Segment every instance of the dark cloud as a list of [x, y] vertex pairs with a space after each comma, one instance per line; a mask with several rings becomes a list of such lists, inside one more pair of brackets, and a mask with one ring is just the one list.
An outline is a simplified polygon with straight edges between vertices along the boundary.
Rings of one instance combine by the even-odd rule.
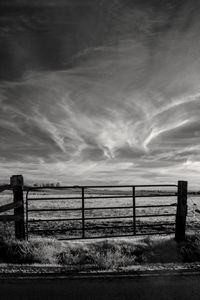
[[129, 1], [115, 0], [107, 1], [103, 0], [83, 1], [77, 0], [75, 1], [7, 1], [1, 2], [0, 23], [0, 34], [1, 38], [0, 47], [1, 69], [0, 78], [7, 79], [18, 78], [22, 76], [25, 71], [32, 70], [57, 70], [72, 66], [78, 62], [74, 60], [74, 56], [78, 53], [86, 49], [103, 46], [109, 44], [118, 44], [120, 40], [132, 37], [144, 39], [151, 47], [157, 45], [157, 36], [165, 32], [171, 27], [174, 22], [173, 18], [177, 15], [177, 11], [181, 6], [181, 1]]

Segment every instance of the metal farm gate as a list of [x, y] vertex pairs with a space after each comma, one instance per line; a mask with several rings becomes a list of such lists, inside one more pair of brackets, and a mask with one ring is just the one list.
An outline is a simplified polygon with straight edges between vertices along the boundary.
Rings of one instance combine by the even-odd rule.
[[26, 235], [27, 239], [31, 236], [39, 235], [51, 237], [55, 237], [61, 240], [76, 239], [82, 239], [124, 236], [143, 235], [167, 234], [175, 232], [180, 236], [185, 228], [184, 218], [187, 211], [187, 182], [179, 180], [178, 185], [135, 185], [107, 186], [80, 186], [38, 187], [29, 188], [26, 194]]

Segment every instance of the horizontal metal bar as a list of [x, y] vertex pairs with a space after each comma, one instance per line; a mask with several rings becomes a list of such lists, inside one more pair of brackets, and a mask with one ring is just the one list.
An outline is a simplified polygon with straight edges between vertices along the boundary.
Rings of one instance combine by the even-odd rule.
[[[65, 219], [59, 218], [61, 219], [56, 218], [58, 219], [29, 219], [28, 222], [52, 222], [56, 221], [60, 222], [65, 221], [79, 221], [83, 219], [81, 218], [75, 218], [71, 219], [63, 218]], [[100, 220], [123, 219], [129, 219], [134, 217], [131, 215], [129, 216], [117, 216], [99, 217], [93, 217], [85, 218], [85, 221], [90, 220]], [[172, 216], [176, 216], [176, 214], [154, 214], [150, 215], [138, 215], [137, 218], [155, 217], [163, 217]]]
[[147, 236], [150, 235], [167, 235], [175, 232], [173, 231], [167, 231], [163, 232], [155, 232], [141, 233], [136, 233], [136, 236], [147, 235]]
[[[59, 198], [53, 197], [45, 197], [47, 198], [41, 197], [37, 197], [39, 198], [27, 198], [28, 202], [29, 200], [32, 201], [36, 201], [40, 200], [44, 201], [47, 200], [45, 201], [56, 200], [80, 200], [83, 198], [79, 197], [63, 197]], [[84, 199], [108, 199], [125, 198], [131, 198], [131, 196], [127, 195], [122, 196], [116, 195], [117, 196], [112, 195], [114, 196], [85, 196]]]
[[[133, 227], [132, 223], [131, 225], [127, 225], [111, 226], [99, 226], [87, 227], [84, 229], [101, 229], [114, 228], [129, 227]], [[136, 224], [136, 227], [148, 227], [165, 226], [163, 225], [167, 226], [170, 225], [175, 226], [175, 223], [161, 223], [155, 224], [156, 223], [152, 224]], [[62, 231], [77, 230], [82, 230], [82, 228], [72, 227], [71, 228], [61, 229], [37, 229], [35, 230], [34, 228], [33, 231]], [[32, 230], [28, 230], [31, 231], [32, 231]]]
[[135, 208], [146, 208], [161, 207], [174, 207], [178, 205], [176, 204], [163, 204], [161, 205], [147, 205], [135, 206]]
[[[80, 208], [49, 208], [45, 209], [28, 209], [28, 212], [37, 212], [57, 211], [79, 211], [82, 209]], [[100, 210], [117, 209], [131, 209], [134, 207], [132, 206], [112, 206], [108, 207], [85, 207], [85, 210]], [[134, 208], [145, 208], [162, 207], [174, 207], [178, 205], [176, 204], [171, 204], [167, 205], [163, 204], [164, 205], [151, 205], [137, 206]]]
[[[54, 201], [71, 200], [81, 200], [81, 197], [63, 197], [59, 198], [53, 197], [45, 197], [47, 198], [41, 197], [37, 197], [39, 198], [27, 198], [28, 201]], [[91, 196], [93, 197], [87, 196], [83, 198], [85, 199], [105, 199], [123, 199], [132, 198], [132, 196], [127, 195], [121, 196], [115, 195], [117, 196]], [[135, 198], [147, 198], [168, 197], [174, 197], [178, 195], [136, 195]]]
[[137, 187], [177, 187], [177, 185], [173, 184], [158, 184], [154, 185], [108, 185], [92, 186], [83, 186], [81, 187], [88, 188], [96, 188], [94, 189], [99, 188], [122, 188]]
[[50, 208], [46, 209], [28, 209], [28, 212], [38, 212], [42, 211], [40, 212], [55, 211], [79, 211], [82, 209], [80, 208]]
[[[80, 200], [83, 198], [79, 197], [43, 197], [31, 198], [27, 197], [27, 200], [30, 201], [49, 201], [53, 200], [51, 201], [72, 200]], [[110, 196], [85, 196], [84, 199], [119, 199], [132, 198], [132, 195], [114, 195]], [[141, 195], [137, 195], [136, 193], [135, 198], [142, 198], [167, 197], [175, 197], [178, 195], [176, 194], [167, 194], [163, 195], [161, 194], [155, 195], [157, 194]]]
[[[129, 215], [131, 216], [116, 216], [100, 217], [95, 217], [85, 218], [85, 220], [89, 220], [102, 219], [120, 219], [133, 218], [133, 215]], [[137, 218], [142, 217], [157, 217], [170, 216], [174, 216], [177, 214], [154, 214], [150, 215], [137, 215]]]
[[171, 225], [174, 226], [175, 226], [175, 223], [160, 223], [156, 224], [136, 224], [136, 227], [151, 227], [162, 226], [166, 226], [170, 225], [171, 227]]
[[160, 197], [175, 197], [178, 195], [176, 194], [157, 194], [159, 195], [155, 194], [139, 195], [135, 194], [137, 195], [134, 197], [139, 198], [150, 198], [157, 197], [155, 198]]
[[[52, 232], [62, 232], [78, 230], [82, 230], [82, 228], [81, 228], [71, 227], [73, 228], [59, 229], [30, 229], [29, 232], [49, 232], [47, 231]], [[101, 226], [97, 227], [99, 226], [89, 227], [85, 227], [85, 230], [89, 230], [104, 229], [108, 229], [125, 228], [131, 228], [134, 226], [132, 225], [123, 225], [119, 226], [107, 226], [105, 227]]]
[[[133, 234], [114, 235], [95, 236], [87, 237], [87, 236], [83, 239], [94, 239], [111, 238], [115, 238], [126, 237], [130, 237], [144, 235], [148, 236], [149, 235], [165, 235], [169, 234], [174, 233], [174, 231], [170, 231], [168, 232], [161, 232], [157, 233], [159, 232], [145, 233], [136, 233], [135, 235]], [[58, 240], [82, 240], [82, 238], [80, 237], [74, 237], [70, 238], [71, 237], [67, 238], [58, 238]]]
[[[72, 227], [73, 228], [59, 229], [31, 229], [27, 232], [58, 232], [75, 231], [82, 230], [82, 228]], [[100, 226], [86, 227], [85, 230], [92, 230], [105, 229], [109, 229], [126, 228], [131, 228], [134, 226], [132, 225], [120, 225], [118, 226]], [[175, 226], [175, 224], [171, 223], [164, 223], [160, 224], [144, 224], [136, 225], [136, 227], [151, 227], [167, 225], [171, 225]]]
[[143, 217], [141, 218], [150, 217], [163, 217], [172, 216], [176, 216], [176, 214], [154, 214], [150, 215], [137, 215], [137, 218]]
[[47, 201], [52, 201], [50, 200], [55, 201], [56, 199], [56, 201], [60, 200], [58, 201], [63, 200], [79, 200], [83, 198], [79, 197], [62, 197], [58, 198], [54, 197], [45, 197], [47, 198], [41, 197], [37, 197], [39, 198], [27, 198], [28, 201], [42, 201], [40, 200]]
[[177, 187], [177, 185], [175, 184], [156, 184], [154, 185], [104, 185], [94, 186], [96, 185], [88, 186], [82, 186], [77, 185], [71, 186], [67, 186], [51, 187], [53, 186], [45, 187], [29, 187], [27, 191], [28, 192], [32, 190], [36, 190], [53, 189], [79, 189], [83, 188], [88, 189], [88, 188], [92, 189], [103, 188], [122, 188], [139, 187]]
[[111, 195], [107, 196], [85, 196], [84, 199], [114, 199], [118, 198], [116, 199], [121, 198], [119, 199], [124, 198], [130, 198], [133, 196], [129, 195], [114, 195], [110, 196]]
[[82, 230], [82, 228], [78, 228], [72, 227], [73, 228], [59, 229], [31, 229], [27, 232], [60, 232], [73, 231]]
[[86, 227], [85, 230], [89, 230], [104, 229], [109, 229], [124, 228], [133, 228], [133, 223], [132, 225], [128, 225], [114, 226], [107, 226], [103, 227], [105, 226], [100, 226]]
[[[83, 239], [95, 239], [110, 238], [108, 237], [112, 238], [115, 238], [120, 237], [118, 238], [123, 237], [131, 237], [134, 235], [132, 234], [125, 234], [121, 235], [112, 235], [96, 236], [90, 236], [92, 237], [88, 236], [87, 238], [87, 236]], [[73, 240], [78, 239], [82, 240], [82, 238], [78, 237], [74, 237], [70, 238], [71, 237], [67, 238], [58, 238], [58, 240]]]
[[30, 219], [29, 218], [28, 223], [32, 222], [30, 223], [37, 222], [52, 222], [57, 221], [57, 222], [61, 221], [59, 222], [64, 221], [79, 221], [83, 219], [81, 218], [72, 218], [68, 219], [66, 218], [60, 219], [62, 218], [58, 219], [59, 218], [55, 219]]
[[[111, 196], [86, 196], [85, 199], [108, 199], [115, 198], [113, 199], [118, 198], [132, 198], [132, 195], [113, 195]], [[150, 197], [148, 198], [157, 197], [155, 198], [160, 197], [175, 197], [178, 195], [176, 194], [150, 194], [144, 195], [140, 194], [140, 195], [135, 194], [135, 198], [146, 198]]]
[[[78, 236], [80, 237], [76, 237], [62, 238], [57, 238], [57, 240], [65, 241], [76, 240], [83, 240], [82, 237], [83, 236]], [[84, 239], [86, 239], [85, 237]]]
[[119, 206], [111, 206], [109, 207], [88, 207], [90, 208], [85, 207], [85, 210], [103, 210], [106, 209], [104, 210], [111, 209], [131, 209], [134, 207], [132, 206], [123, 206], [125, 207]]
[[133, 216], [109, 216], [107, 217], [93, 217], [85, 218], [85, 220], [100, 220], [103, 219], [101, 220], [106, 219], [120, 219], [133, 218]]

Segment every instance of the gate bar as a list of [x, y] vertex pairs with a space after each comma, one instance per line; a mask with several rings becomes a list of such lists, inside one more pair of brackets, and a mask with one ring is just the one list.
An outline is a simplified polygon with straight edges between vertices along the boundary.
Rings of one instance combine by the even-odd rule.
[[84, 187], [81, 188], [82, 194], [82, 237], [84, 240], [85, 236], [85, 215], [84, 200]]
[[132, 189], [133, 203], [133, 230], [134, 236], [136, 233], [136, 210], [135, 203], [136, 205], [135, 200], [135, 188], [133, 185]]

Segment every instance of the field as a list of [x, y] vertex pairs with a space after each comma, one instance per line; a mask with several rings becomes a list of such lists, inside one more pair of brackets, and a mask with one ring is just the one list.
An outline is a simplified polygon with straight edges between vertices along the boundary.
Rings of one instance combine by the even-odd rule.
[[[28, 225], [29, 237], [38, 235], [56, 237], [61, 239], [82, 237], [82, 202], [80, 189], [43, 189], [36, 191], [31, 191], [28, 196]], [[122, 190], [104, 189], [100, 190], [88, 189], [85, 192], [84, 209], [85, 224], [85, 237], [92, 237], [122, 235], [132, 235], [134, 232], [133, 204], [132, 191], [126, 188]], [[136, 207], [135, 234], [160, 233], [174, 232], [177, 197], [173, 196], [160, 197], [162, 195], [167, 194], [173, 195], [176, 190], [172, 189], [167, 191], [161, 190], [154, 191], [152, 190], [136, 190]], [[187, 229], [197, 231], [200, 227], [200, 215], [196, 210], [200, 209], [200, 202], [199, 196], [188, 195], [188, 202]], [[8, 191], [0, 193], [0, 205], [12, 202], [12, 193]], [[156, 205], [169, 205], [165, 207], [144, 207], [147, 206], [154, 206]], [[164, 215], [172, 214], [172, 216], [150, 216], [153, 215]], [[159, 197], [152, 197], [150, 196], [157, 194]], [[67, 197], [72, 199], [62, 199]], [[26, 197], [26, 192], [24, 196], [24, 200]], [[125, 198], [116, 198], [120, 196]], [[91, 218], [100, 218], [95, 220]]]

